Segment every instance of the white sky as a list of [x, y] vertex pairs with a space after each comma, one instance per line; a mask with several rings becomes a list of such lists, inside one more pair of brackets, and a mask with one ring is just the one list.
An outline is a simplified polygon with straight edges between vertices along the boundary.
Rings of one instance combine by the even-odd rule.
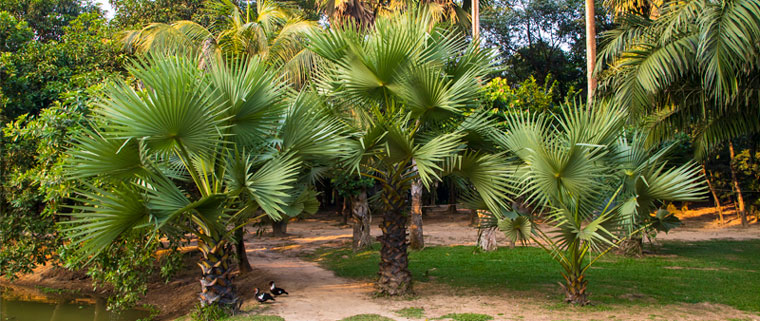
[[109, 2], [109, 0], [96, 0], [95, 3], [99, 4], [101, 8], [105, 11], [105, 15], [109, 20], [113, 17], [114, 13]]

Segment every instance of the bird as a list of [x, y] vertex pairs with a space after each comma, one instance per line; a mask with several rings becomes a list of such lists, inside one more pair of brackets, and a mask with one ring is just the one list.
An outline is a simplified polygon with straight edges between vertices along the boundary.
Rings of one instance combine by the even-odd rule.
[[258, 302], [263, 303], [264, 303], [269, 300], [274, 301], [275, 301], [275, 298], [271, 295], [269, 293], [263, 292], [260, 291], [258, 287], [254, 289], [255, 293], [254, 294]]
[[281, 288], [276, 287], [274, 281], [270, 281], [269, 284], [270, 288], [270, 292], [276, 296], [278, 296], [284, 294], [289, 295], [288, 292]]

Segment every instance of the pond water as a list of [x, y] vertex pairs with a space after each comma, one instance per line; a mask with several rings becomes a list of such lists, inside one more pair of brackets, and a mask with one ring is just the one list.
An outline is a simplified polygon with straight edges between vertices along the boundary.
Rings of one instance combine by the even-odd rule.
[[148, 311], [138, 310], [129, 310], [119, 314], [112, 313], [106, 310], [106, 300], [102, 298], [95, 298], [67, 293], [48, 293], [35, 289], [15, 288], [0, 288], [0, 321], [129, 321], [133, 321], [149, 316]]

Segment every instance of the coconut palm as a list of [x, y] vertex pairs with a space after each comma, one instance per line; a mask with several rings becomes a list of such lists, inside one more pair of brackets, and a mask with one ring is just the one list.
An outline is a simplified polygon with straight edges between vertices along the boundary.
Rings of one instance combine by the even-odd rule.
[[[653, 132], [653, 141], [667, 138], [677, 132], [693, 132], [698, 156], [702, 156], [718, 144], [743, 135], [760, 132], [760, 112], [757, 108], [759, 78], [757, 45], [760, 40], [760, 3], [753, 0], [690, 0], [686, 1], [665, 1], [656, 20], [634, 15], [621, 18], [621, 26], [603, 35], [606, 43], [599, 56], [599, 67], [609, 67], [602, 75], [602, 87], [617, 103], [630, 109], [632, 117]], [[740, 214], [745, 224], [746, 217], [740, 200]], [[739, 192], [738, 182], [733, 181]]]
[[379, 17], [364, 36], [349, 24], [310, 36], [311, 49], [325, 60], [325, 67], [319, 79], [320, 91], [338, 113], [344, 116], [354, 135], [353, 148], [345, 163], [348, 168], [373, 179], [383, 188], [380, 192], [382, 222], [380, 226], [382, 233], [378, 240], [381, 244], [378, 289], [381, 294], [400, 295], [410, 293], [412, 280], [408, 267], [406, 231], [408, 194], [416, 180], [426, 188], [445, 175], [456, 175], [467, 178], [490, 208], [501, 208], [508, 191], [505, 163], [501, 156], [478, 151], [476, 143], [493, 129], [494, 122], [481, 113], [475, 112], [466, 117], [463, 112], [477, 109], [480, 81], [493, 67], [494, 55], [490, 50], [477, 50], [477, 44], [469, 44], [458, 32], [433, 26], [433, 16], [427, 11], [412, 10], [397, 16]]
[[254, 7], [248, 1], [243, 9], [231, 0], [215, 0], [208, 4], [214, 12], [222, 13], [222, 18], [209, 28], [192, 21], [178, 21], [170, 24], [162, 23], [153, 23], [139, 30], [129, 30], [121, 33], [121, 39], [127, 48], [139, 53], [156, 52], [182, 53], [194, 56], [208, 57], [213, 54], [243, 54], [260, 56], [264, 61], [277, 67], [283, 67], [282, 71], [292, 83], [301, 86], [304, 82], [308, 73], [315, 63], [313, 54], [304, 47], [304, 34], [317, 27], [316, 22], [305, 20], [293, 10], [281, 6], [275, 1], [256, 1]]
[[306, 92], [289, 95], [283, 82], [259, 57], [216, 59], [204, 70], [199, 69], [197, 61], [183, 56], [151, 55], [132, 64], [128, 70], [142, 85], [137, 90], [121, 80], [109, 85], [96, 110], [95, 129], [78, 138], [67, 173], [73, 178], [84, 181], [89, 187], [79, 192], [79, 201], [84, 205], [78, 206], [65, 226], [81, 260], [95, 255], [128, 233], [194, 235], [203, 256], [198, 263], [202, 271], [200, 299], [203, 305], [214, 304], [234, 305], [237, 299], [230, 277], [229, 262], [233, 233], [261, 211], [276, 220], [289, 211], [287, 199], [297, 194], [293, 190], [303, 163], [341, 152], [340, 126], [325, 113], [315, 96]]
[[623, 128], [626, 116], [624, 111], [597, 103], [590, 111], [580, 106], [569, 106], [563, 114], [554, 116], [517, 114], [507, 116], [507, 133], [499, 140], [501, 145], [515, 157], [515, 183], [523, 193], [519, 195], [548, 215], [551, 230], [547, 233], [524, 216], [498, 216], [500, 228], [513, 240], [532, 239], [549, 253], [563, 267], [564, 287], [567, 302], [583, 305], [589, 303], [585, 272], [601, 257], [630, 235], [641, 231], [641, 220], [648, 221], [656, 202], [664, 200], [697, 200], [704, 191], [699, 167], [692, 163], [670, 168], [660, 160], [661, 153], [652, 154], [648, 149], [639, 149], [643, 146], [638, 138], [630, 142], [626, 140]]

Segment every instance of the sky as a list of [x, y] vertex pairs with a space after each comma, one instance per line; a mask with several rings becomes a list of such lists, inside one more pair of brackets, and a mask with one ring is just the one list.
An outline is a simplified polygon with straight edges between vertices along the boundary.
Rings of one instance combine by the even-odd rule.
[[105, 14], [108, 19], [110, 19], [113, 17], [114, 13], [109, 2], [109, 0], [96, 0], [95, 2], [101, 5], [99, 6], [104, 10], [106, 14]]

